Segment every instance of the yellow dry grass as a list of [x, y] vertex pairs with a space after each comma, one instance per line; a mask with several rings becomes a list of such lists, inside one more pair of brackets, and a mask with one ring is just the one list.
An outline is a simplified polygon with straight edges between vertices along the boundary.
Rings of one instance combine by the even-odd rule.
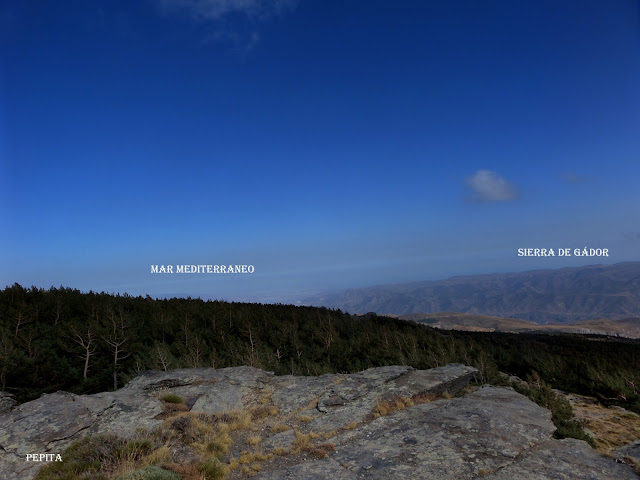
[[288, 425], [283, 423], [279, 424], [276, 424], [271, 427], [271, 432], [274, 433], [279, 433], [290, 430], [292, 428]]
[[576, 419], [584, 421], [588, 431], [595, 440], [597, 450], [606, 454], [619, 447], [632, 442], [640, 438], [640, 415], [615, 407], [606, 407], [587, 397], [581, 397], [573, 394], [569, 399], [571, 403]]
[[352, 430], [356, 428], [357, 426], [357, 422], [355, 421], [353, 421], [347, 425], [343, 427], [343, 430]]
[[424, 403], [428, 403], [440, 397], [440, 396], [432, 394], [418, 394], [408, 397], [404, 397], [398, 396], [390, 398], [384, 401], [379, 401], [374, 408], [371, 417], [376, 418], [388, 415], [396, 411], [401, 410], [416, 405]]

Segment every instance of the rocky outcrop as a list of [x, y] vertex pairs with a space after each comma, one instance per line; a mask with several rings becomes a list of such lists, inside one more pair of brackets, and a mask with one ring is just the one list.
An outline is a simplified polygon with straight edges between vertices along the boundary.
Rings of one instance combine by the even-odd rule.
[[[600, 456], [582, 441], [552, 439], [554, 429], [549, 412], [508, 388], [484, 387], [462, 396], [450, 398], [465, 387], [477, 370], [470, 367], [454, 364], [428, 370], [418, 370], [404, 366], [380, 367], [349, 375], [331, 374], [314, 377], [277, 376], [251, 367], [176, 370], [141, 374], [119, 391], [82, 396], [61, 392], [43, 396], [0, 415], [0, 480], [31, 479], [43, 463], [26, 462], [26, 455], [36, 453], [61, 453], [72, 441], [85, 435], [112, 433], [124, 438], [134, 436], [139, 427], [153, 428], [163, 422], [162, 394], [171, 393], [184, 398], [186, 409], [210, 415], [270, 405], [286, 421], [298, 421], [297, 429], [320, 434], [328, 455], [324, 458], [301, 455], [287, 457], [286, 461], [267, 462], [255, 479], [310, 479], [469, 478], [522, 479], [527, 478], [618, 479], [637, 478], [631, 468]], [[260, 447], [265, 451], [292, 447], [298, 432], [263, 429]], [[385, 405], [392, 405], [404, 398], [401, 409], [380, 409]], [[431, 401], [424, 403], [416, 401], [425, 397]], [[193, 454], [186, 448], [184, 459]]]
[[14, 407], [17, 403], [13, 395], [5, 392], [0, 392], [0, 414], [8, 412]]
[[253, 477], [261, 480], [302, 479], [327, 479], [339, 480], [408, 478], [417, 479], [466, 479], [479, 478], [512, 480], [537, 479], [629, 479], [637, 477], [629, 467], [600, 456], [584, 442], [572, 439], [556, 440], [551, 437], [555, 428], [550, 419], [550, 413], [509, 388], [485, 387], [463, 397], [417, 405], [374, 420], [354, 431], [341, 434], [332, 439], [336, 450], [329, 458], [300, 464]]

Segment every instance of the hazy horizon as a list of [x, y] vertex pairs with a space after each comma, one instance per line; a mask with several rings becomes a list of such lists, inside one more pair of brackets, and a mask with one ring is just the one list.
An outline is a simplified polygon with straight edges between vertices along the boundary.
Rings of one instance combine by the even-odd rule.
[[399, 282], [389, 282], [346, 286], [341, 288], [334, 287], [322, 289], [298, 289], [290, 291], [277, 290], [275, 294], [272, 290], [252, 291], [253, 296], [241, 297], [227, 296], [204, 292], [195, 293], [186, 291], [180, 292], [156, 292], [119, 290], [119, 291], [100, 289], [86, 289], [70, 285], [42, 285], [22, 284], [15, 282], [3, 286], [3, 289], [17, 283], [26, 288], [34, 287], [47, 289], [52, 288], [72, 288], [85, 293], [89, 292], [138, 296], [150, 296], [157, 299], [184, 298], [199, 298], [203, 300], [216, 300], [234, 302], [263, 303], [280, 303], [321, 306], [307, 300], [311, 298], [316, 299], [321, 296], [374, 287], [383, 287], [397, 285], [406, 285], [414, 283], [435, 282], [459, 277], [510, 274], [514, 274], [538, 271], [555, 270], [570, 268], [609, 266], [626, 263], [636, 263], [640, 261], [631, 260], [615, 263], [591, 263], [553, 268], [549, 269], [544, 267], [519, 270], [492, 271], [469, 273], [463, 273], [417, 279]]

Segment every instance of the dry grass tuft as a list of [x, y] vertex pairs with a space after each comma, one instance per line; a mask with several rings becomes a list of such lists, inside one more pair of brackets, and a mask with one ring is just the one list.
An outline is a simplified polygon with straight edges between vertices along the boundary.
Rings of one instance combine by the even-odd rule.
[[344, 428], [343, 426], [343, 430], [352, 430], [356, 428], [357, 426], [357, 422], [355, 421], [353, 421], [347, 425]]
[[291, 427], [285, 424], [278, 424], [271, 427], [271, 432], [274, 433], [279, 433], [290, 430], [292, 428]]
[[629, 465], [633, 466], [635, 471], [640, 475], [640, 462], [636, 459], [632, 457], [628, 456], [625, 456], [623, 460], [627, 462], [628, 462]]
[[245, 429], [251, 426], [253, 418], [251, 411], [247, 410], [234, 410], [222, 413], [214, 415], [216, 422], [225, 423], [229, 426], [232, 431]]
[[176, 403], [161, 401], [162, 407], [162, 413], [157, 416], [158, 419], [163, 419], [170, 418], [180, 413], [189, 411], [189, 408], [183, 403]]
[[149, 455], [148, 455], [142, 459], [142, 466], [153, 465], [157, 465], [167, 463], [171, 463], [173, 460], [170, 448], [165, 445], [163, 445], [152, 451]]
[[284, 456], [289, 454], [290, 453], [289, 449], [288, 449], [281, 447], [277, 447], [272, 450], [272, 454], [279, 456]]
[[294, 450], [298, 450], [306, 446], [310, 442], [311, 438], [310, 434], [306, 434], [299, 432], [294, 432], [296, 433], [296, 437], [292, 443], [292, 447]]
[[301, 451], [305, 450], [311, 446], [311, 440], [319, 438], [321, 435], [314, 432], [304, 433], [297, 431], [295, 431], [296, 437], [294, 440], [290, 449], [290, 453], [295, 454], [299, 453]]
[[301, 450], [315, 458], [320, 459], [328, 457], [330, 453], [335, 451], [335, 447], [334, 444], [328, 443], [319, 444], [318, 445], [310, 444], [305, 445]]
[[156, 432], [163, 443], [174, 442], [180, 442], [189, 445], [198, 441], [206, 437], [213, 432], [213, 420], [209, 415], [190, 412], [182, 412], [172, 417], [166, 419]]
[[218, 431], [215, 435], [210, 436], [206, 438], [204, 444], [203, 442], [204, 450], [208, 453], [210, 453], [221, 457], [227, 453], [233, 444], [231, 436], [226, 432], [222, 432]]
[[271, 416], [275, 416], [279, 413], [279, 409], [275, 406], [271, 405], [261, 405], [251, 411], [251, 415], [254, 420], [261, 419]]
[[258, 401], [261, 405], [266, 405], [270, 403], [271, 402], [271, 398], [274, 392], [268, 389], [264, 388], [260, 391], [261, 395]]
[[445, 395], [448, 395], [446, 391], [443, 395], [439, 395], [428, 393], [424, 393], [413, 395], [411, 398], [415, 405], [417, 405], [425, 403], [429, 403], [436, 400], [440, 398], [451, 398], [450, 396], [446, 397]]
[[399, 397], [401, 396], [392, 397], [387, 400], [378, 402], [369, 418], [377, 418], [388, 415], [394, 412], [416, 405], [430, 402], [443, 397], [433, 394], [424, 393], [422, 394], [417, 394], [410, 397]]
[[321, 434], [321, 438], [327, 439], [333, 437], [338, 434], [337, 430], [330, 430], [332, 431], [328, 431]]
[[175, 472], [181, 476], [185, 480], [202, 480], [203, 476], [202, 474], [198, 469], [197, 465], [193, 464], [186, 464], [171, 463], [163, 465], [163, 467]]

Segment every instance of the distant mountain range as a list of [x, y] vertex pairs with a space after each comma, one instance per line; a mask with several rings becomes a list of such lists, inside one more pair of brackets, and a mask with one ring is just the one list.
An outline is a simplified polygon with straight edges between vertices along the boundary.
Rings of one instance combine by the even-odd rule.
[[304, 304], [336, 308], [351, 313], [375, 312], [379, 314], [425, 314], [437, 312], [456, 312], [526, 320], [541, 324], [565, 324], [579, 321], [600, 319], [619, 320], [640, 316], [640, 262], [625, 262], [612, 265], [598, 265], [550, 270], [540, 270], [512, 273], [462, 276], [436, 281], [428, 281], [350, 289], [342, 293], [312, 297], [304, 300]]

